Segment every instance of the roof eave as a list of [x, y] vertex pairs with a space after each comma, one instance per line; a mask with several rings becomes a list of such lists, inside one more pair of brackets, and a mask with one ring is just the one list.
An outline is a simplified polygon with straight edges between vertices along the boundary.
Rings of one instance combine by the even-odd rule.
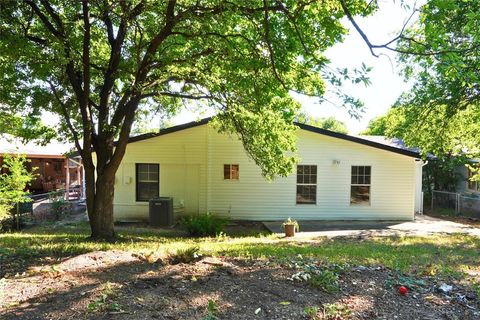
[[420, 153], [409, 150], [397, 148], [383, 144], [372, 141], [349, 135], [331, 131], [327, 130], [301, 123], [295, 122], [295, 125], [304, 130], [336, 138], [349, 141], [376, 148], [411, 157], [416, 158], [422, 158]]
[[[357, 137], [335, 132], [301, 123], [295, 122], [294, 124], [301, 129], [319, 134], [353, 142], [379, 149], [415, 158], [421, 158], [421, 154], [410, 150], [401, 149]], [[149, 133], [129, 138], [127, 143], [132, 143], [149, 139], [172, 133], [199, 126], [204, 125], [209, 123], [212, 117], [208, 117], [200, 120], [187, 123], [163, 129], [162, 129], [157, 133]]]

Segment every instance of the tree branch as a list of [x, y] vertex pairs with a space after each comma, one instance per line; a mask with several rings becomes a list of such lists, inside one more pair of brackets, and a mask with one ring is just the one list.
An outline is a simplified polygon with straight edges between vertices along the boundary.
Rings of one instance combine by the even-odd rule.
[[52, 18], [56, 25], [58, 30], [63, 34], [64, 34], [64, 27], [60, 17], [54, 10], [51, 6], [49, 2], [46, 0], [40, 0], [43, 6], [51, 18]]
[[75, 129], [72, 124], [70, 115], [69, 114], [68, 109], [64, 102], [61, 99], [55, 86], [50, 80], [46, 80], [50, 87], [56, 99], [61, 107], [62, 112], [65, 118], [67, 126], [71, 132], [74, 139], [75, 145], [82, 156], [83, 158], [83, 149], [80, 145], [77, 131]]
[[461, 50], [453, 50], [455, 49], [436, 51], [422, 52], [405, 50], [396, 48], [392, 48], [390, 45], [399, 40], [405, 40], [417, 43], [427, 47], [427, 45], [422, 43], [417, 40], [413, 40], [412, 38], [406, 37], [403, 34], [408, 24], [416, 11], [415, 9], [406, 21], [403, 26], [399, 34], [391, 40], [383, 44], [378, 45], [372, 43], [364, 32], [355, 20], [352, 15], [346, 4], [345, 0], [339, 0], [343, 10], [346, 16], [350, 22], [362, 38], [367, 45], [371, 53], [375, 57], [380, 57], [380, 54], [375, 53], [375, 49], [382, 49], [403, 54], [422, 56], [432, 56], [450, 53], [462, 53], [477, 49], [479, 45], [468, 48]]
[[80, 100], [80, 107], [83, 121], [82, 121], [84, 130], [83, 137], [83, 150], [90, 150], [92, 144], [92, 140], [93, 130], [92, 132], [93, 124], [90, 103], [90, 35], [89, 7], [88, 0], [82, 0], [82, 6], [84, 30], [82, 50], [83, 78], [83, 91], [82, 100]]
[[278, 73], [277, 70], [275, 62], [274, 53], [272, 46], [270, 42], [269, 35], [270, 28], [269, 23], [269, 10], [267, 4], [267, 0], [263, 0], [264, 6], [264, 37], [269, 53], [269, 57], [273, 73], [275, 77], [286, 90], [288, 90], [288, 89], [283, 80]]
[[53, 34], [58, 38], [63, 38], [63, 34], [58, 30], [54, 27], [47, 17], [43, 13], [39, 8], [33, 1], [29, 0], [24, 0], [24, 2], [30, 6], [34, 12], [40, 19], [43, 23], [47, 29], [47, 30]]
[[148, 74], [149, 70], [149, 66], [158, 48], [169, 35], [171, 35], [173, 27], [177, 21], [174, 13], [176, 4], [176, 0], [169, 0], [165, 15], [165, 25], [155, 37], [151, 41], [140, 63], [135, 76], [135, 79], [132, 85], [132, 89], [126, 91], [119, 104], [112, 117], [111, 126], [117, 127], [125, 116], [128, 111], [128, 105], [130, 105], [131, 97], [136, 95], [137, 87], [141, 86]]
[[339, 0], [341, 5], [342, 9], [347, 17], [348, 19], [357, 31], [369, 48], [372, 55], [376, 57], [380, 57], [374, 52], [374, 48], [379, 47], [374, 45], [370, 42], [370, 41], [367, 36], [359, 26], [353, 17], [345, 2], [345, 0]]
[[162, 96], [166, 96], [176, 98], [186, 99], [197, 100], [208, 99], [212, 99], [215, 97], [211, 95], [201, 95], [185, 94], [177, 92], [150, 92], [152, 93], [148, 93], [141, 95], [140, 94], [140, 99], [148, 98], [149, 97]]

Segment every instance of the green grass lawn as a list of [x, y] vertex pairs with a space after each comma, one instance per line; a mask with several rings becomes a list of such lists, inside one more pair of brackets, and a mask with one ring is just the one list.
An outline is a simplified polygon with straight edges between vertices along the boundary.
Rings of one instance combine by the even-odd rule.
[[21, 232], [0, 234], [0, 277], [7, 273], [24, 271], [30, 267], [97, 250], [123, 250], [143, 254], [154, 254], [160, 257], [188, 247], [198, 246], [201, 253], [214, 256], [220, 256], [254, 258], [270, 258], [284, 260], [298, 256], [311, 257], [329, 263], [348, 263], [354, 265], [381, 265], [404, 272], [412, 272], [422, 274], [430, 274], [461, 275], [470, 270], [480, 271], [480, 238], [463, 235], [443, 235], [427, 237], [380, 237], [361, 240], [351, 239], [336, 239], [318, 238], [295, 240], [287, 240], [274, 235], [222, 236], [215, 238], [187, 238], [177, 231], [165, 231], [129, 228], [118, 228], [119, 239], [114, 243], [101, 243], [88, 241], [89, 230], [87, 225], [59, 227], [47, 226], [28, 229]]

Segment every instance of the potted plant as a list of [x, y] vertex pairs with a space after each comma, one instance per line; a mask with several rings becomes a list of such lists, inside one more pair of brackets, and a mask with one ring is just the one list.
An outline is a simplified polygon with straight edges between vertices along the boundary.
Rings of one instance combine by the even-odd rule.
[[295, 220], [293, 220], [289, 217], [287, 220], [286, 219], [282, 225], [282, 226], [284, 229], [285, 233], [285, 237], [294, 237], [295, 235], [295, 231], [299, 232], [299, 225], [297, 221]]

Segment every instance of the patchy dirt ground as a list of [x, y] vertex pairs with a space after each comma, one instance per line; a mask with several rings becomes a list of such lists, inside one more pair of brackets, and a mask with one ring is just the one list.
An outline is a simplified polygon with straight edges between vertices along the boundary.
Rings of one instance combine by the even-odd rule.
[[480, 304], [478, 298], [462, 284], [449, 282], [454, 287], [447, 294], [437, 291], [441, 284], [432, 278], [411, 279], [400, 274], [400, 280], [412, 288], [407, 295], [399, 295], [398, 290], [398, 274], [382, 267], [345, 267], [338, 274], [338, 291], [330, 293], [305, 281], [292, 280], [306, 265], [301, 258], [297, 261], [278, 263], [261, 260], [206, 258], [187, 264], [168, 265], [159, 261], [151, 263], [147, 262], [148, 258], [121, 251], [97, 251], [72, 258], [55, 265], [33, 268], [23, 275], [1, 279], [0, 284], [0, 319], [7, 319], [275, 319], [480, 319]]

